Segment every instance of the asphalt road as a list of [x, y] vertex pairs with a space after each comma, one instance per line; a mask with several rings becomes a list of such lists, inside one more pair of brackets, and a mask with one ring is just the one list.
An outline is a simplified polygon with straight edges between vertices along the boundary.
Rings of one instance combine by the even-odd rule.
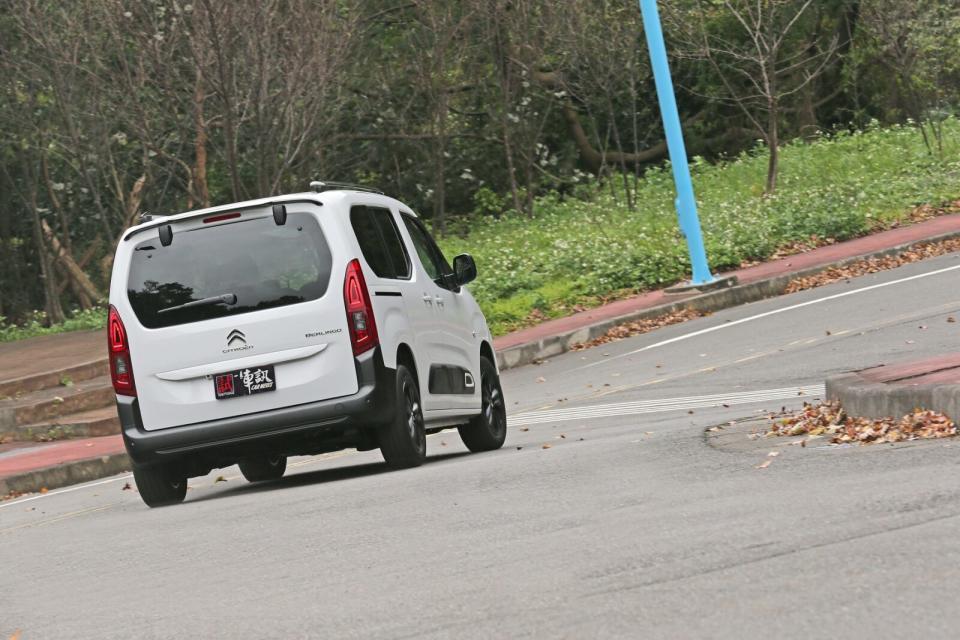
[[[960, 324], [946, 321], [960, 311], [960, 256], [955, 255], [744, 307], [503, 374], [512, 416], [507, 446], [493, 454], [467, 455], [455, 431], [432, 436], [426, 466], [404, 472], [386, 472], [376, 451], [297, 459], [283, 481], [249, 486], [233, 467], [193, 481], [184, 505], [149, 511], [124, 476], [0, 505], [0, 639], [22, 629], [22, 638], [408, 638], [603, 637], [664, 638], [957, 637], [960, 618], [955, 602], [960, 586], [960, 442], [852, 447], [790, 447], [786, 443], [750, 440], [727, 423], [810, 400], [830, 373], [957, 349]], [[713, 442], [704, 430], [726, 424], [731, 436]]]

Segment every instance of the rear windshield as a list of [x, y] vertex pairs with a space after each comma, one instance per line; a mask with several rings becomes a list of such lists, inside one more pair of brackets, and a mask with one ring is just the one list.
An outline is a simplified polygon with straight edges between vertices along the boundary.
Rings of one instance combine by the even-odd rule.
[[[242, 220], [237, 222], [179, 232], [175, 228], [172, 243], [164, 248], [157, 238], [140, 242], [134, 249], [128, 284], [128, 296], [134, 311], [142, 325], [148, 328], [160, 328], [310, 301], [323, 296], [328, 286], [332, 262], [331, 254], [317, 220], [308, 213], [290, 213], [284, 226], [277, 226], [272, 217]], [[171, 308], [202, 300], [206, 303], [179, 309]], [[206, 299], [221, 300], [216, 303]]]

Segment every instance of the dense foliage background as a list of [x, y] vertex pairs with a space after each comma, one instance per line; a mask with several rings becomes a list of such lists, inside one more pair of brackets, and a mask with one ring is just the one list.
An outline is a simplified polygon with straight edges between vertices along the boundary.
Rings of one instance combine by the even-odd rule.
[[[475, 292], [505, 330], [542, 302], [650, 286], [682, 277], [686, 263], [675, 230], [668, 177], [659, 166], [666, 156], [639, 13], [634, 0], [232, 0], [6, 0], [0, 14], [0, 310], [4, 323], [61, 322], [75, 310], [94, 310], [106, 290], [114, 242], [141, 210], [162, 213], [304, 189], [312, 178], [371, 183], [417, 207], [453, 251], [469, 245], [486, 271]], [[960, 10], [952, 0], [674, 0], [660, 3], [691, 154], [703, 157], [697, 172], [711, 259], [722, 266], [762, 257], [803, 234], [852, 235], [869, 230], [869, 219], [899, 206], [956, 197], [960, 187], [954, 114], [960, 101]]]

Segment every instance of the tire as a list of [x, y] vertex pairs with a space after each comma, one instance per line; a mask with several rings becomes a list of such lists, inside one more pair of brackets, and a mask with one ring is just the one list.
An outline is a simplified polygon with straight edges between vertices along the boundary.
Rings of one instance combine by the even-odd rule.
[[133, 470], [134, 479], [141, 498], [146, 505], [152, 508], [180, 503], [184, 500], [187, 488], [187, 478], [173, 472], [170, 468], [158, 465], [146, 466], [135, 466]]
[[396, 372], [394, 419], [379, 429], [380, 450], [388, 466], [397, 469], [416, 467], [422, 464], [426, 456], [426, 436], [419, 390], [415, 379], [410, 370], [404, 364], [398, 364]]
[[471, 452], [489, 451], [501, 448], [505, 441], [507, 428], [505, 402], [497, 370], [494, 364], [485, 357], [481, 357], [481, 386], [482, 404], [481, 413], [473, 419], [469, 423], [458, 428], [462, 441]]
[[277, 455], [275, 456], [263, 456], [255, 458], [251, 458], [241, 461], [238, 465], [243, 475], [247, 481], [252, 483], [280, 479], [284, 474], [286, 469], [287, 461], [286, 456]]

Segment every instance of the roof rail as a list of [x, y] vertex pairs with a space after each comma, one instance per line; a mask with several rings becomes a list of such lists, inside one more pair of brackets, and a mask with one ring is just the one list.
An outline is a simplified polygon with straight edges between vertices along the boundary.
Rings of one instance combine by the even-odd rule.
[[311, 190], [317, 193], [333, 190], [349, 190], [373, 193], [383, 195], [385, 195], [383, 191], [376, 188], [360, 185], [340, 182], [318, 181], [311, 181], [309, 184]]

